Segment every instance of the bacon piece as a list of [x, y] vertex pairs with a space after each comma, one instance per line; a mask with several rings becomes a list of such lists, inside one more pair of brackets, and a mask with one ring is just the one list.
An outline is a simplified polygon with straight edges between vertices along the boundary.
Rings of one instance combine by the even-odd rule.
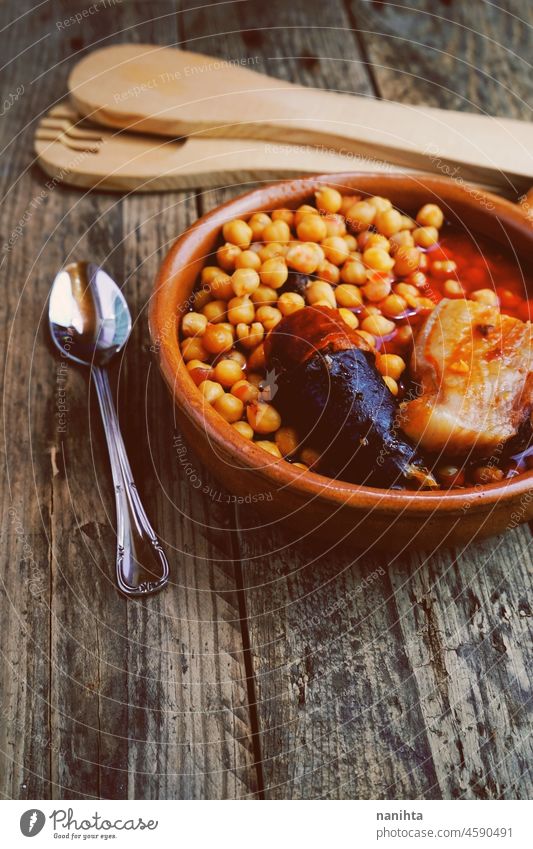
[[498, 308], [463, 299], [450, 300], [444, 299], [436, 306], [417, 333], [410, 370], [423, 391], [419, 397], [401, 405], [400, 423], [405, 434], [429, 452], [445, 452], [447, 456], [487, 455], [515, 436], [533, 408], [533, 340], [532, 325], [499, 313]]

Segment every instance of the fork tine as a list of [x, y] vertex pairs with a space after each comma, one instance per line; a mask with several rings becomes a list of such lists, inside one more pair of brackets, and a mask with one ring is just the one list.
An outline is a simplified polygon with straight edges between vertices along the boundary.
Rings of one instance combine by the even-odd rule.
[[83, 152], [94, 153], [99, 153], [100, 145], [91, 140], [74, 139], [70, 138], [67, 134], [54, 128], [39, 126], [36, 131], [35, 138], [40, 141], [44, 141], [59, 142], [69, 149]]
[[76, 127], [68, 120], [56, 117], [46, 117], [40, 120], [40, 126], [61, 130], [72, 138], [86, 140], [102, 141], [101, 133], [97, 131], [80, 127]]

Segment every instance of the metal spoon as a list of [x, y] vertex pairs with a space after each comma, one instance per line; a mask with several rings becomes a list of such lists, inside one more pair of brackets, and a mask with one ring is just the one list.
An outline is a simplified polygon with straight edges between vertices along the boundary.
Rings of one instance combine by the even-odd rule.
[[108, 446], [116, 500], [117, 524], [117, 545], [116, 572], [119, 589], [127, 596], [145, 596], [160, 590], [168, 583], [169, 573], [168, 562], [156, 535], [148, 520], [135, 485], [120, 430], [106, 368], [113, 356], [122, 349], [131, 332], [131, 318], [126, 301], [117, 285], [102, 268], [90, 262], [76, 262], [68, 265], [57, 274], [52, 287], [49, 306], [49, 325], [53, 341], [63, 355], [78, 363], [89, 366], [96, 388]]

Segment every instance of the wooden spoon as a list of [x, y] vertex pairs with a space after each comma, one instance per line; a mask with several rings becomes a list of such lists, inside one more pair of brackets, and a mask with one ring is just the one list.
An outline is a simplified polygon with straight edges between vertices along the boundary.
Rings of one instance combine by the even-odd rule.
[[353, 155], [342, 155], [333, 151], [287, 144], [276, 144], [251, 139], [215, 139], [195, 137], [182, 140], [162, 139], [103, 128], [83, 118], [66, 102], [51, 109], [40, 121], [35, 134], [34, 147], [39, 164], [54, 180], [79, 187], [115, 191], [160, 191], [244, 184], [255, 181], [270, 181], [283, 177], [301, 176], [310, 173], [334, 173], [350, 169], [360, 171], [390, 171], [399, 169], [373, 159], [369, 162]]
[[200, 134], [211, 137], [251, 138], [322, 146], [342, 152], [382, 158], [404, 166], [502, 187], [517, 193], [530, 187], [533, 176], [533, 124], [515, 120], [374, 100], [369, 98], [302, 87], [258, 73], [248, 67], [201, 54], [147, 44], [143, 45], [115, 45], [92, 52], [75, 66], [69, 78], [69, 88], [74, 102], [81, 114], [105, 125], [175, 138]]

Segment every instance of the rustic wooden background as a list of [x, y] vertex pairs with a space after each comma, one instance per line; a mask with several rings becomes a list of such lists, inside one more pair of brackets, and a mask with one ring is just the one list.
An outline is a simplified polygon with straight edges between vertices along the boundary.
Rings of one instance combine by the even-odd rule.
[[[63, 95], [71, 63], [93, 46], [128, 41], [173, 44], [227, 58], [258, 56], [260, 71], [302, 83], [372, 96], [531, 119], [533, 80], [529, 63], [533, 18], [528, 0], [508, 0], [504, 3], [416, 0], [400, 4], [354, 0], [249, 0], [220, 3], [108, 0], [80, 24], [58, 24], [91, 4], [83, 0], [5, 0], [0, 5], [2, 98], [25, 86], [2, 120], [1, 231], [4, 474], [2, 491], [0, 789], [4, 798], [527, 798], [533, 794], [531, 731], [531, 531], [527, 525], [471, 548], [390, 558], [359, 556], [354, 550], [318, 551], [305, 543], [287, 546], [275, 528], [248, 529], [254, 517], [223, 502], [218, 485], [206, 496], [192, 486], [179, 456], [172, 406], [149, 355], [146, 313], [154, 274], [168, 244], [201, 213], [246, 188], [126, 197], [50, 188], [32, 158], [32, 132], [38, 116]], [[45, 321], [49, 288], [55, 271], [70, 257], [93, 257], [121, 281], [137, 321], [118, 375], [120, 414], [136, 477], [154, 521], [171, 552], [173, 587], [145, 603], [126, 602], [113, 589], [114, 509], [108, 462], [94, 399], [83, 370], [67, 369], [67, 433], [58, 433], [59, 365], [49, 346]], [[203, 483], [211, 480], [191, 454], [189, 459]]]

